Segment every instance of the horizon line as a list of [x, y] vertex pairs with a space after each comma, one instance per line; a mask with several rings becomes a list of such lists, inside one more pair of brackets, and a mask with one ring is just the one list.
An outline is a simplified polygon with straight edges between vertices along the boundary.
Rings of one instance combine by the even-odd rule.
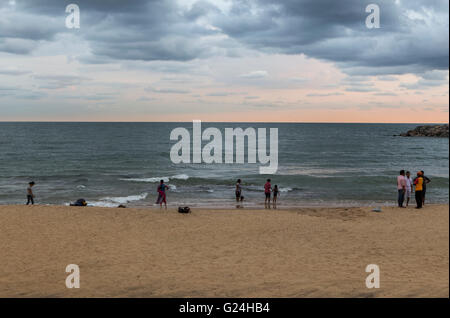
[[[426, 124], [432, 125], [435, 124], [449, 124], [449, 122], [385, 122], [356, 122], [351, 121], [347, 122], [333, 122], [307, 121], [303, 122], [299, 121], [298, 122], [294, 121], [207, 121], [201, 120], [201, 122], [210, 123], [268, 123], [291, 124]], [[12, 120], [4, 121], [0, 120], [0, 123], [190, 123], [196, 120], [195, 119], [191, 121], [125, 121], [78, 121], [68, 120], [52, 121], [30, 120]]]

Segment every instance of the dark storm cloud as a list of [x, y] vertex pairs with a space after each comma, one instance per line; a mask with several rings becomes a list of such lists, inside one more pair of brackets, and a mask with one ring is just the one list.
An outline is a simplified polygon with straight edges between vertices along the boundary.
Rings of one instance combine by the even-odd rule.
[[[80, 30], [84, 37], [89, 41], [94, 55], [115, 59], [128, 60], [143, 60], [147, 61], [162, 60], [188, 61], [200, 57], [206, 57], [211, 49], [209, 42], [203, 41], [202, 36], [214, 35], [217, 31], [208, 30], [193, 23], [195, 16], [189, 15], [190, 11], [182, 12], [174, 2], [164, 1], [139, 1], [117, 13], [115, 12], [116, 6], [105, 11], [99, 10], [100, 6], [95, 6], [90, 10], [88, 6], [85, 10], [87, 22], [83, 23], [89, 27], [82, 26]], [[205, 10], [200, 13], [204, 14], [209, 10]]]
[[[84, 63], [105, 63], [116, 60], [145, 61], [186, 61], [218, 55], [232, 56], [236, 51], [236, 44], [267, 53], [304, 54], [311, 57], [334, 62], [346, 73], [352, 75], [379, 75], [413, 73], [423, 73], [430, 70], [448, 70], [448, 0], [419, 0], [405, 1], [383, 0], [376, 1], [370, 0], [286, 0], [282, 1], [268, 0], [233, 0], [229, 11], [220, 11], [213, 1], [201, 0], [189, 7], [181, 6], [174, 1], [148, 0], [123, 1], [119, 0], [16, 0], [14, 7], [7, 1], [1, 1], [0, 9], [0, 51], [18, 54], [29, 54], [42, 41], [55, 41], [56, 34], [69, 32], [78, 36], [89, 44], [90, 54], [81, 58]], [[77, 3], [81, 10], [81, 30], [69, 30], [64, 27], [65, 6], [70, 3]], [[378, 4], [381, 11], [381, 29], [368, 29], [365, 24], [366, 16], [365, 7], [372, 2]]]
[[[235, 1], [231, 15], [220, 20], [217, 25], [226, 33], [251, 47], [269, 52], [280, 52], [290, 54], [298, 54], [303, 53], [309, 56], [335, 62], [349, 74], [361, 75], [392, 74], [414, 72], [423, 72], [430, 69], [448, 69], [448, 0], [436, 1], [403, 1], [397, 5], [394, 0], [371, 1], [349, 0], [344, 1], [326, 0], [291, 0], [283, 1], [263, 0], [261, 1]], [[381, 29], [368, 29], [364, 23], [368, 14], [364, 11], [368, 4], [376, 2], [380, 7]], [[415, 11], [415, 15], [411, 15], [411, 11]]]
[[[201, 3], [183, 11], [174, 1], [157, 1], [139, 0], [129, 1], [107, 0], [76, 0], [69, 1], [47, 0], [16, 0], [15, 6], [6, 2], [2, 2], [0, 14], [0, 51], [25, 54], [31, 52], [37, 45], [36, 41], [53, 40], [56, 34], [69, 32], [78, 36], [89, 43], [92, 55], [85, 59], [91, 63], [100, 63], [110, 60], [151, 60], [187, 61], [200, 57], [210, 56], [215, 44], [202, 38], [219, 33], [218, 31], [206, 28], [195, 23], [196, 19], [207, 14], [212, 10], [219, 11], [212, 4], [206, 5]], [[65, 27], [65, 6], [71, 3], [75, 3], [80, 7], [81, 28], [70, 30]], [[27, 42], [13, 43], [10, 39], [20, 39]]]

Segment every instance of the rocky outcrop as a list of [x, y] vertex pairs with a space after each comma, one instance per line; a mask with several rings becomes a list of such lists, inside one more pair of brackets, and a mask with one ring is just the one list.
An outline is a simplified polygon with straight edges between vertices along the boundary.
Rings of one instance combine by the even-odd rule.
[[400, 136], [407, 137], [444, 137], [448, 138], [449, 136], [449, 127], [448, 123], [443, 125], [429, 125], [419, 126], [412, 130], [409, 130], [408, 132], [400, 134]]

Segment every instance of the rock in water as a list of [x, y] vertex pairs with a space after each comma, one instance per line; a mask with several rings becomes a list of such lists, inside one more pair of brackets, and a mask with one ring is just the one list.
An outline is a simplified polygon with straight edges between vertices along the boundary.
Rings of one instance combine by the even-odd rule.
[[419, 126], [412, 130], [409, 130], [408, 132], [400, 134], [400, 136], [407, 137], [437, 137], [448, 138], [449, 136], [449, 127], [448, 123], [443, 125], [429, 125]]

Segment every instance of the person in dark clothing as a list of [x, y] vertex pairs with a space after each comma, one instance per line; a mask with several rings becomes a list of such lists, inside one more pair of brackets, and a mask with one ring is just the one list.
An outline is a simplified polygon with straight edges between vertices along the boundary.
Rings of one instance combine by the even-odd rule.
[[425, 175], [423, 170], [421, 171], [423, 180], [422, 201], [422, 205], [425, 205], [425, 197], [427, 186], [427, 184], [431, 182], [431, 180], [426, 176]]
[[27, 201], [26, 205], [29, 205], [31, 202], [31, 205], [34, 205], [34, 195], [32, 189], [32, 188], [35, 184], [35, 182], [31, 181], [30, 183], [29, 181], [29, 186], [27, 188]]
[[235, 190], [236, 202], [240, 202], [241, 201], [242, 193], [241, 179], [238, 179], [236, 185]]
[[[425, 205], [425, 198], [426, 190], [427, 186], [426, 185], [431, 182], [431, 179], [430, 179], [424, 175], [424, 171], [422, 169], [421, 172], [421, 176], [423, 179], [422, 192], [422, 205]], [[413, 181], [415, 182], [418, 177], [416, 177]]]
[[417, 206], [416, 207], [417, 209], [421, 209], [423, 205], [423, 193], [422, 195], [424, 180], [422, 176], [422, 172], [420, 170], [418, 173], [417, 171], [417, 176], [414, 181], [415, 189], [415, 197]]

